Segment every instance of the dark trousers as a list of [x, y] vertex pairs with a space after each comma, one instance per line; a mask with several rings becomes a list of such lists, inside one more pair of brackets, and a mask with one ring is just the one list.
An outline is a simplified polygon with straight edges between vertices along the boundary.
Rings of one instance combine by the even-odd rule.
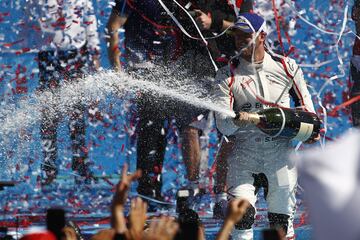
[[137, 105], [139, 120], [137, 127], [137, 168], [142, 170], [142, 176], [139, 180], [138, 193], [148, 196], [158, 198], [161, 196], [161, 190], [162, 184], [161, 171], [167, 142], [166, 135], [167, 130], [164, 126], [164, 123], [167, 118], [167, 116], [161, 112], [159, 108], [151, 104], [146, 104], [147, 100], [141, 99], [137, 101]]
[[[137, 127], [137, 168], [142, 170], [142, 176], [139, 180], [139, 184], [137, 189], [138, 193], [151, 197], [160, 198], [162, 183], [161, 173], [167, 142], [166, 136], [167, 134], [167, 129], [164, 125], [165, 119], [169, 122], [175, 119], [177, 128], [181, 132], [184, 127], [188, 126], [191, 122], [195, 121], [198, 115], [202, 114], [206, 116], [208, 111], [177, 100], [166, 97], [160, 96], [156, 94], [152, 95], [147, 92], [143, 92], [137, 99], [137, 108], [139, 120]], [[161, 75], [156, 77], [157, 71], [149, 72], [138, 70], [132, 73], [134, 78], [138, 77], [146, 80], [149, 75], [148, 81], [156, 81], [157, 77], [164, 78], [163, 72], [167, 72], [170, 76], [171, 80], [171, 72], [176, 71], [173, 75], [182, 80], [195, 81], [205, 90], [212, 86], [212, 82], [206, 81], [205, 76], [213, 76], [213, 69], [211, 62], [207, 61], [208, 56], [198, 55], [189, 52], [188, 54], [184, 54], [172, 67], [159, 66]]]
[[[52, 171], [57, 172], [57, 127], [62, 116], [59, 116], [60, 112], [57, 108], [57, 103], [61, 100], [58, 93], [61, 81], [69, 82], [74, 81], [78, 78], [82, 77], [87, 66], [87, 56], [86, 47], [80, 49], [61, 51], [43, 51], [38, 53], [39, 62], [40, 78], [39, 87], [41, 91], [48, 91], [52, 92], [51, 98], [42, 111], [42, 117], [40, 129], [42, 148], [44, 158], [41, 169], [47, 172]], [[72, 168], [78, 171], [80, 175], [84, 176], [86, 175], [84, 162], [87, 157], [87, 153], [85, 143], [85, 122], [84, 113], [85, 107], [80, 103], [76, 103], [69, 109], [64, 110], [67, 112], [69, 111], [69, 127], [72, 150]]]

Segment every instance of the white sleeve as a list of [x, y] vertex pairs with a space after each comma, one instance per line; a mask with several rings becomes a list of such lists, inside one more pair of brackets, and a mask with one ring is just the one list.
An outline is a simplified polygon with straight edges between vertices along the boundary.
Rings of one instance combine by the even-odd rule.
[[309, 92], [306, 81], [305, 81], [303, 73], [301, 69], [296, 63], [293, 59], [287, 59], [286, 63], [288, 72], [293, 76], [293, 81], [292, 88], [293, 88], [297, 98], [296, 100], [297, 100], [302, 108], [307, 111], [315, 113], [315, 111], [310, 92]]
[[95, 12], [93, 7], [93, 3], [92, 0], [86, 0], [87, 4], [87, 10], [84, 18], [84, 22], [86, 30], [86, 33], [87, 45], [90, 50], [100, 50], [100, 46], [99, 35], [97, 29], [97, 20]]
[[232, 135], [237, 131], [239, 127], [233, 123], [233, 117], [226, 113], [226, 112], [230, 113], [234, 113], [233, 108], [234, 101], [233, 86], [233, 81], [229, 73], [229, 69], [226, 67], [219, 70], [216, 76], [216, 82], [218, 83], [214, 91], [213, 98], [214, 96], [214, 101], [219, 109], [225, 112], [215, 112], [216, 125], [219, 131], [223, 134], [227, 136]]

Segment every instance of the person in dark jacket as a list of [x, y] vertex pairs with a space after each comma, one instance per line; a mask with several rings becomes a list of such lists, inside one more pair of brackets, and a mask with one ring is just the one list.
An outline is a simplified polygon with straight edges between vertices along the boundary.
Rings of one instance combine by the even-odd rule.
[[[159, 69], [170, 66], [179, 70], [177, 74], [184, 74], [187, 79], [200, 79], [206, 88], [212, 86], [211, 82], [206, 83], [207, 78], [213, 78], [218, 67], [227, 63], [226, 56], [232, 55], [234, 43], [230, 37], [226, 35], [207, 41], [209, 45], [204, 44], [202, 36], [206, 38], [213, 37], [225, 30], [230, 26], [236, 16], [234, 8], [228, 1], [220, 0], [179, 2], [185, 10], [181, 9], [174, 1], [166, 0], [158, 1], [117, 0], [108, 22], [108, 31], [110, 35], [108, 51], [109, 59], [116, 71], [125, 69], [134, 76], [151, 80], [155, 79], [156, 71], [148, 68], [150, 66], [143, 63], [151, 62], [155, 69]], [[170, 106], [163, 101], [158, 105], [153, 98], [141, 93], [141, 97], [137, 99], [137, 106], [139, 121], [137, 128], [138, 137], [137, 144], [137, 167], [143, 171], [143, 175], [139, 180], [138, 192], [144, 195], [161, 199], [161, 169], [165, 151], [166, 141], [166, 134], [164, 134], [164, 121], [174, 116], [182, 137], [182, 150], [184, 161], [187, 167], [188, 179], [195, 184], [198, 179], [200, 156], [198, 127], [189, 125], [201, 114], [206, 115], [204, 111], [187, 105], [165, 100], [165, 102], [170, 102]], [[122, 26], [125, 30], [125, 55], [126, 62], [123, 67], [120, 60], [121, 53], [118, 46], [120, 41], [118, 31]], [[192, 39], [186, 36], [164, 8], [162, 4], [169, 10], [183, 27], [186, 32], [197, 39]], [[196, 25], [191, 20], [185, 11], [193, 15]], [[217, 45], [220, 40], [223, 44]]]

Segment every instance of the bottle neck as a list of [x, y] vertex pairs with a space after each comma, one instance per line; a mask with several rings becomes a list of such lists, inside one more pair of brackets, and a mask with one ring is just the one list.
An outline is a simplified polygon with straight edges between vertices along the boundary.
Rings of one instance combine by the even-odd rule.
[[256, 125], [260, 123], [260, 115], [256, 113], [248, 113], [248, 122], [253, 124]]

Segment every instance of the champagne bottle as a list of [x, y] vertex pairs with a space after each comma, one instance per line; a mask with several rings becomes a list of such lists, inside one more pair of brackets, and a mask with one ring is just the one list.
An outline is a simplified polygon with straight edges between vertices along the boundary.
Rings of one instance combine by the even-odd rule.
[[304, 141], [311, 140], [317, 137], [319, 133], [320, 129], [320, 120], [316, 114], [296, 109], [272, 108], [268, 108], [255, 113], [243, 112], [239, 112], [236, 114], [235, 121], [248, 122], [254, 124], [263, 132], [273, 137], [279, 137], [277, 136], [292, 138], [300, 141]]

